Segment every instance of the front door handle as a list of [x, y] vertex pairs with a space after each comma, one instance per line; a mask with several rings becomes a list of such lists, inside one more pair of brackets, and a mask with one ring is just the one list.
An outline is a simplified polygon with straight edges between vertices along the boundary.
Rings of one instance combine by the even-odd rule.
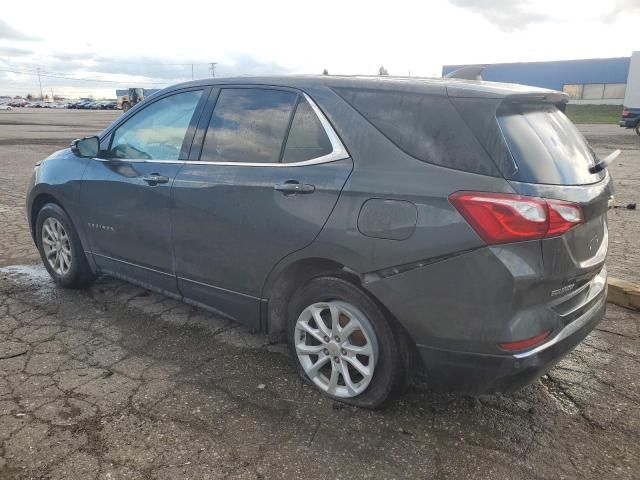
[[315, 186], [310, 184], [302, 184], [294, 180], [290, 180], [283, 183], [274, 185], [274, 189], [281, 192], [286, 195], [297, 194], [295, 193], [305, 194], [309, 194], [315, 192]]
[[155, 173], [152, 174], [143, 176], [142, 179], [150, 185], [154, 185], [168, 183], [169, 181], [169, 177], [165, 176]]

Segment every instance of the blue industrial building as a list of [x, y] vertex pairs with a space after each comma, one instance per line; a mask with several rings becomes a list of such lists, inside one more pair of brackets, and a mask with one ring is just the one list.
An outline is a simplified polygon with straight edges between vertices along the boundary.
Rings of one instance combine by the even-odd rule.
[[[564, 91], [571, 97], [572, 103], [591, 103], [622, 104], [625, 94], [630, 62], [630, 57], [538, 62], [486, 64], [482, 75], [483, 80], [522, 84]], [[466, 65], [444, 65], [442, 71], [443, 76]]]

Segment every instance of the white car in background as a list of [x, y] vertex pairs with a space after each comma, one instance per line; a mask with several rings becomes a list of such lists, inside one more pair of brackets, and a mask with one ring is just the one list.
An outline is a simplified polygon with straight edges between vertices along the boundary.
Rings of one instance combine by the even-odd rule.
[[14, 110], [12, 109], [14, 108], [9, 105], [4, 103], [0, 103], [0, 110]]

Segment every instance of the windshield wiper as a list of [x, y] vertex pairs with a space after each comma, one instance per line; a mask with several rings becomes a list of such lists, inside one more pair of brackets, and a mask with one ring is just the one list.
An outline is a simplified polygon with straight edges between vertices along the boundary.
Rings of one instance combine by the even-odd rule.
[[612, 162], [616, 160], [621, 153], [621, 149], [617, 149], [606, 157], [589, 168], [589, 172], [594, 174], [599, 172], [603, 170], [609, 166]]

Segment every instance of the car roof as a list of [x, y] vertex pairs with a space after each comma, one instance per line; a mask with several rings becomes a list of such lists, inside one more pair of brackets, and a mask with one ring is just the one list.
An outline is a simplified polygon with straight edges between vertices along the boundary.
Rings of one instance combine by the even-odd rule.
[[436, 94], [460, 97], [483, 97], [488, 98], [525, 97], [535, 97], [541, 100], [557, 102], [568, 100], [567, 95], [561, 92], [524, 85], [473, 80], [467, 80], [448, 78], [397, 77], [387, 76], [353, 76], [331, 75], [290, 75], [288, 76], [239, 77], [203, 79], [187, 82], [169, 87], [164, 91], [193, 86], [252, 85], [289, 87], [302, 89], [323, 86], [331, 88], [347, 88], [371, 90], [389, 90], [428, 94]]

